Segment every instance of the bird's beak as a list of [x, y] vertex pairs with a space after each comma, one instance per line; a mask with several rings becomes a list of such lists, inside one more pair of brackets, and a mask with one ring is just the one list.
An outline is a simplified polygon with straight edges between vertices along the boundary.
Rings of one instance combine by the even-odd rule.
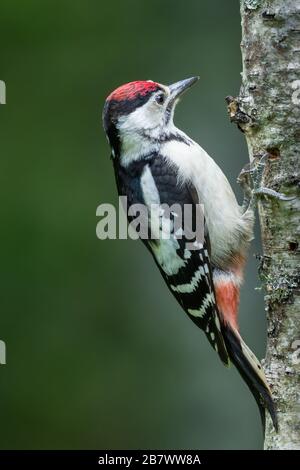
[[169, 86], [170, 96], [170, 97], [173, 103], [176, 100], [188, 89], [199, 80], [200, 76], [195, 76], [197, 77], [193, 77], [183, 80], [179, 81]]

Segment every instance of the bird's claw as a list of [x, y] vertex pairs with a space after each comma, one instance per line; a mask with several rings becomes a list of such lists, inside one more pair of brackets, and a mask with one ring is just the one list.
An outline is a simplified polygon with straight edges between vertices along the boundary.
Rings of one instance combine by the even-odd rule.
[[261, 197], [268, 197], [282, 201], [290, 201], [296, 198], [290, 197], [283, 194], [272, 189], [264, 187], [262, 183], [263, 179], [263, 175], [266, 164], [268, 160], [269, 155], [270, 154], [266, 153], [261, 156], [256, 156], [250, 164], [245, 165], [241, 171], [238, 177], [237, 181], [243, 189], [244, 193], [243, 209], [245, 211], [249, 209], [253, 209], [257, 203], [257, 199]]
[[279, 200], [284, 201], [290, 201], [295, 199], [295, 196], [289, 197], [291, 196], [287, 196], [282, 193], [276, 191], [269, 188], [263, 187], [260, 188], [252, 190], [257, 197], [261, 196], [265, 196]]

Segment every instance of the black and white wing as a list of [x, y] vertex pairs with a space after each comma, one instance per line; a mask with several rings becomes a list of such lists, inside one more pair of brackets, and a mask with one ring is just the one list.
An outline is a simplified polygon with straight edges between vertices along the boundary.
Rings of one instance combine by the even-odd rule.
[[[195, 233], [197, 212], [201, 210], [195, 188], [189, 183], [178, 181], [178, 173], [175, 168], [166, 163], [163, 157], [155, 156], [143, 164], [136, 179], [131, 175], [127, 185], [123, 178], [119, 187], [123, 195], [126, 191], [129, 203], [139, 202], [145, 204], [148, 208], [148, 215], [152, 212], [152, 216], [149, 221], [153, 239], [143, 241], [151, 252], [170, 290], [188, 315], [205, 333], [210, 343], [217, 352], [224, 363], [229, 364], [229, 358], [221, 331], [218, 310], [216, 304], [211, 269], [209, 236], [203, 214], [203, 235], [200, 242], [196, 240], [196, 235], [190, 240], [191, 233]], [[185, 218], [184, 229], [178, 227], [177, 217], [184, 221]], [[153, 216], [153, 206], [157, 207], [157, 213]], [[189, 217], [185, 217], [185, 210], [189, 210]], [[165, 207], [171, 208], [171, 212], [165, 211]]]

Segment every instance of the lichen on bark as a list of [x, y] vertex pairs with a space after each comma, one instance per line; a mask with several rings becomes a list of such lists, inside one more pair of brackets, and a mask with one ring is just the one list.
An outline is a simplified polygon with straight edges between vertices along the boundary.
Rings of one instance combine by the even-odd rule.
[[281, 192], [295, 198], [289, 201], [263, 200], [259, 203], [259, 215], [261, 228], [263, 251], [260, 269], [260, 275], [265, 292], [265, 303], [268, 323], [267, 334], [267, 350], [264, 366], [278, 410], [279, 432], [274, 431], [271, 421], [267, 418], [264, 449], [300, 449], [300, 401], [299, 392], [300, 352], [300, 308], [299, 285], [300, 276], [299, 233], [300, 202], [299, 197], [300, 178], [299, 174], [300, 102], [300, 2], [293, 0], [241, 0], [242, 36], [241, 46], [243, 66], [242, 81], [239, 97], [227, 99], [230, 117], [245, 134], [249, 152], [250, 161], [256, 156], [268, 154], [269, 158], [264, 172], [264, 186]]

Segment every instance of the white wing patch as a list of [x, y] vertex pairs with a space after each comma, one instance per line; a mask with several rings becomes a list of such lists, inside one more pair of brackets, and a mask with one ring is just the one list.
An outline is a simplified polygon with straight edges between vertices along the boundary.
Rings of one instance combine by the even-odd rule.
[[182, 259], [177, 253], [177, 249], [179, 248], [178, 240], [170, 239], [168, 240], [160, 240], [158, 245], [153, 243], [151, 247], [157, 261], [164, 272], [169, 276], [176, 275], [180, 269], [188, 262]]
[[144, 200], [149, 209], [151, 205], [161, 204], [160, 203], [160, 198], [158, 190], [151, 172], [149, 165], [146, 165], [143, 172], [141, 176], [141, 187], [143, 194]]
[[[159, 193], [150, 169], [149, 165], [146, 165], [141, 178], [141, 187], [145, 203], [150, 211], [151, 215], [151, 232], [157, 242], [150, 243], [154, 256], [162, 269], [168, 276], [176, 275], [181, 267], [185, 265], [187, 261], [178, 256], [177, 251], [179, 248], [179, 244], [175, 237], [170, 235], [172, 227], [172, 222], [167, 218], [163, 216], [164, 212], [160, 206], [160, 198]], [[186, 257], [189, 257], [188, 252]]]

